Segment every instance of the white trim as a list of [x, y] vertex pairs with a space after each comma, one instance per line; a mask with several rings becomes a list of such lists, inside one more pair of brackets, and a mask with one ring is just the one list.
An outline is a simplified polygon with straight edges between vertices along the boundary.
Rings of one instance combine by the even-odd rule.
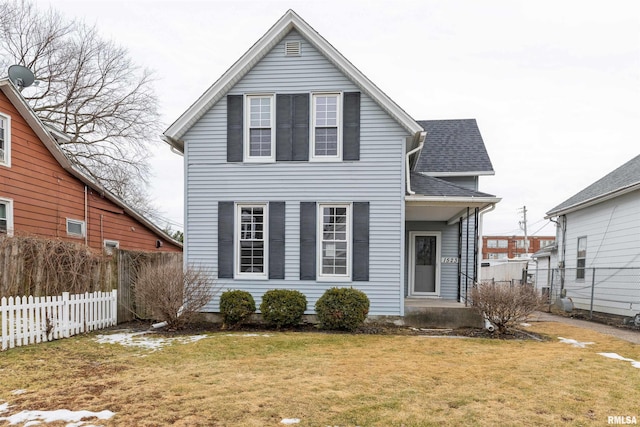
[[7, 167], [11, 167], [11, 116], [0, 112], [0, 118], [6, 120], [6, 125], [4, 139], [4, 156], [0, 160], [0, 166]]
[[462, 171], [460, 172], [417, 172], [420, 174], [425, 176], [434, 177], [456, 177], [479, 176], [494, 176], [496, 171]]
[[[234, 279], [243, 280], [268, 280], [269, 252], [269, 230], [268, 203], [237, 202], [234, 207], [235, 211], [234, 230]], [[263, 209], [263, 272], [241, 272], [240, 269], [240, 254], [239, 235], [241, 224], [241, 209], [248, 207], [254, 208], [258, 207]]]
[[[343, 150], [342, 148], [343, 144], [342, 137], [343, 118], [342, 116], [343, 96], [342, 92], [312, 92], [310, 97], [311, 105], [310, 130], [311, 134], [310, 139], [310, 155], [309, 160], [313, 162], [331, 162], [342, 161]], [[336, 111], [337, 131], [337, 140], [336, 155], [315, 155], [315, 148], [316, 116], [316, 107], [315, 98], [322, 96], [328, 96], [335, 97], [337, 101]]]
[[14, 232], [13, 208], [13, 200], [8, 198], [0, 198], [0, 202], [6, 206], [6, 212], [7, 228], [6, 235], [10, 237], [13, 236]]
[[204, 115], [206, 111], [217, 102], [259, 61], [293, 29], [297, 30], [303, 38], [318, 50], [343, 73], [358, 86], [391, 116], [405, 129], [412, 135], [424, 130], [420, 125], [363, 74], [307, 23], [292, 10], [288, 10], [256, 43], [211, 86], [163, 133], [163, 140], [179, 150], [184, 152], [184, 143], [181, 139], [191, 126]]
[[560, 216], [595, 205], [596, 204], [609, 200], [640, 189], [640, 182], [638, 182], [628, 186], [611, 191], [574, 204], [566, 207], [559, 210], [547, 212], [544, 219], [548, 219]]
[[[352, 267], [353, 258], [351, 253], [352, 243], [352, 228], [353, 214], [352, 203], [328, 202], [322, 202], [316, 204], [316, 255], [316, 275], [317, 281], [334, 282], [338, 282], [351, 281]], [[342, 275], [333, 274], [333, 275], [322, 273], [322, 263], [323, 253], [322, 248], [323, 238], [323, 208], [346, 208], [347, 223], [346, 230], [346, 253], [347, 257], [346, 264], [346, 274]]]
[[[408, 291], [409, 297], [417, 297], [421, 296], [428, 297], [440, 297], [441, 281], [440, 275], [441, 267], [441, 255], [442, 233], [438, 231], [411, 231], [409, 234], [409, 276]], [[435, 277], [435, 292], [415, 292], [415, 237], [432, 236], [436, 237], [436, 254]]]
[[[243, 161], [247, 163], [253, 162], [262, 163], [275, 162], [276, 158], [276, 126], [275, 117], [276, 115], [275, 94], [271, 93], [265, 94], [245, 94], [243, 104], [244, 104], [243, 119]], [[251, 122], [250, 124], [251, 107], [250, 103], [251, 99], [270, 99], [270, 119], [271, 141], [271, 152], [270, 156], [250, 156], [250, 136]]]
[[[86, 226], [85, 221], [70, 218], [66, 218], [66, 228], [67, 236], [77, 238], [84, 238], [86, 235]], [[76, 233], [69, 231], [69, 224], [73, 224], [80, 225], [81, 227], [81, 233]]]

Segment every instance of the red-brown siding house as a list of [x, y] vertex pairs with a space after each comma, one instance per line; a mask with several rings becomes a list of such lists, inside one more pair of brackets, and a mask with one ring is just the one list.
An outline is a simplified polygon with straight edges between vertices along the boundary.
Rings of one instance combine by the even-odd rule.
[[27, 234], [84, 243], [94, 250], [100, 251], [104, 248], [115, 247], [128, 250], [182, 252], [182, 245], [141, 215], [75, 168], [60, 149], [52, 134], [35, 115], [22, 96], [8, 79], [0, 79], [0, 234], [14, 235]]

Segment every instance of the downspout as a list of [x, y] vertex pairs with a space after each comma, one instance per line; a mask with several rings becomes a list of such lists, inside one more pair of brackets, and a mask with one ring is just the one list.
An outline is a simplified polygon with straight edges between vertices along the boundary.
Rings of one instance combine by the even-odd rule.
[[85, 185], [84, 188], [84, 210], [85, 232], [85, 245], [89, 246], [88, 245], [88, 235], [89, 231], [88, 222], [88, 192], [87, 185]]
[[410, 172], [411, 168], [410, 167], [410, 156], [415, 153], [419, 151], [423, 148], [426, 137], [426, 131], [423, 131], [416, 134], [416, 135], [419, 140], [419, 145], [415, 148], [406, 153], [406, 165], [405, 169], [407, 186], [406, 190], [409, 195], [415, 195], [415, 192], [411, 190]]

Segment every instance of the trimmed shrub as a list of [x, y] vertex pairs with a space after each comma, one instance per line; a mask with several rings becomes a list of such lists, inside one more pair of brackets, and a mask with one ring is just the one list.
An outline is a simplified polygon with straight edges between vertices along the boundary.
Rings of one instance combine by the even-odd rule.
[[541, 301], [537, 291], [530, 285], [511, 285], [499, 284], [487, 282], [488, 283], [481, 283], [471, 289], [470, 295], [473, 308], [481, 315], [485, 317], [497, 327], [497, 332], [500, 334], [506, 333], [508, 328], [513, 326], [524, 319], [530, 314], [537, 309]]
[[256, 311], [256, 307], [255, 302], [252, 296], [249, 292], [240, 290], [230, 290], [223, 292], [220, 298], [220, 312], [223, 317], [223, 327], [233, 327], [244, 321]]
[[334, 287], [326, 291], [316, 303], [315, 308], [320, 325], [322, 329], [354, 331], [363, 324], [369, 311], [369, 300], [365, 293], [356, 289], [350, 288], [340, 288]]
[[307, 301], [305, 296], [300, 292], [296, 290], [276, 289], [265, 292], [260, 305], [260, 309], [263, 318], [266, 323], [280, 328], [284, 326], [292, 326], [300, 323], [307, 306]]

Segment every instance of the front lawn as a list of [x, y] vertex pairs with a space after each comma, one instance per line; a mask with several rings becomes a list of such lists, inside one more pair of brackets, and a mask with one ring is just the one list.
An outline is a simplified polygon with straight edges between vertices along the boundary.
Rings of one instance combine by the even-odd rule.
[[[0, 412], [0, 425], [8, 425], [6, 418], [26, 410], [112, 411], [113, 417], [88, 423], [108, 426], [280, 426], [284, 425], [319, 426], [564, 425], [606, 425], [610, 416], [630, 416], [640, 420], [640, 369], [632, 361], [640, 361], [640, 347], [599, 333], [555, 323], [535, 323], [527, 329], [552, 337], [547, 342], [410, 336], [267, 332], [263, 333], [217, 332], [198, 340], [172, 340], [157, 334], [136, 336], [138, 340], [146, 339], [147, 346], [130, 346], [98, 342], [99, 333], [0, 352]], [[606, 357], [597, 353], [614, 353], [631, 361]], [[560, 341], [558, 337], [577, 341], [577, 345]], [[48, 425], [67, 425], [59, 421]]]

